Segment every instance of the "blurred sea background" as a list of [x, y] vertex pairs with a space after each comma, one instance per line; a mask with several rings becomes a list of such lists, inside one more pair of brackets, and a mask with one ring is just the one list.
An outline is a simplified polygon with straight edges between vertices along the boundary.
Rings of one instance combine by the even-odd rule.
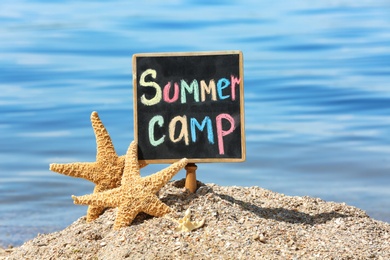
[[[176, 0], [156, 1], [88, 1], [2, 0], [0, 4], [0, 246], [19, 245], [41, 233], [61, 230], [86, 213], [87, 206], [74, 205], [70, 196], [91, 193], [94, 185], [86, 180], [68, 177], [49, 171], [49, 164], [94, 161], [96, 152], [95, 138], [89, 118], [92, 111], [97, 111], [109, 132], [119, 155], [124, 154], [133, 136], [132, 55], [136, 53], [158, 52], [241, 50], [244, 55], [245, 118], [246, 130], [247, 160], [243, 163], [229, 163], [198, 164], [197, 177], [202, 182], [223, 185], [258, 186], [288, 195], [319, 197], [328, 201], [343, 202], [363, 209], [374, 219], [390, 222], [390, 1], [342, 0], [318, 1], [257, 1], [253, 0], [183, 1]], [[148, 175], [167, 166], [151, 165], [142, 170], [142, 175]], [[184, 178], [186, 173], [182, 170], [174, 179]]]

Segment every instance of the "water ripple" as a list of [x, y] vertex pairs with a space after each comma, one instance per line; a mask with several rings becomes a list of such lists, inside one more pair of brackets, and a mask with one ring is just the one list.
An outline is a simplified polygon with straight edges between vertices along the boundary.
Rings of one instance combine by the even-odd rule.
[[[390, 64], [389, 4], [385, 1], [372, 2], [343, 0], [330, 2], [299, 1], [292, 4], [283, 1], [265, 2], [247, 0], [241, 1], [188, 1], [140, 2], [136, 4], [120, 0], [108, 3], [69, 1], [51, 2], [40, 0], [16, 2], [5, 0], [0, 11], [0, 53], [0, 186], [1, 208], [0, 245], [18, 244], [35, 236], [37, 232], [49, 232], [63, 228], [85, 213], [86, 207], [75, 207], [70, 194], [82, 195], [90, 192], [93, 186], [90, 182], [49, 172], [49, 164], [54, 162], [95, 161], [96, 143], [90, 121], [90, 113], [97, 110], [109, 132], [118, 154], [124, 154], [133, 136], [132, 57], [133, 53], [148, 52], [227, 50], [242, 50], [244, 54], [245, 113], [247, 161], [240, 164], [198, 164], [199, 180], [224, 185], [260, 186], [290, 195], [307, 195], [342, 202], [362, 208], [376, 218], [389, 222], [390, 143], [389, 92]], [[161, 169], [159, 165], [149, 165], [142, 175]], [[183, 172], [176, 177], [183, 178]]]

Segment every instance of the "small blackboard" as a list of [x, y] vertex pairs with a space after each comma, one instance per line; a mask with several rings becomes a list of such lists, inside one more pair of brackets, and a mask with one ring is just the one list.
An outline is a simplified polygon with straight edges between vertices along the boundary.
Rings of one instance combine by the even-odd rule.
[[241, 51], [227, 51], [223, 52], [167, 53], [133, 54], [134, 121], [134, 127], [135, 139], [138, 143], [139, 148], [138, 152], [139, 160], [149, 163], [170, 163], [185, 157], [191, 162], [240, 162], [245, 160], [244, 98], [243, 83], [243, 56]]

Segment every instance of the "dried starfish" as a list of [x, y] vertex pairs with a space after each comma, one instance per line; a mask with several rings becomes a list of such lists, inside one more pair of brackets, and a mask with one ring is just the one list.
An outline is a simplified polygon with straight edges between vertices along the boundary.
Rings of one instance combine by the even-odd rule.
[[120, 187], [106, 191], [78, 197], [72, 196], [75, 204], [91, 205], [99, 207], [118, 207], [117, 215], [114, 225], [114, 230], [131, 224], [138, 213], [143, 212], [153, 216], [160, 217], [171, 211], [170, 207], [159, 200], [156, 194], [173, 176], [186, 166], [189, 161], [185, 158], [154, 174], [146, 177], [140, 177], [137, 148], [137, 144], [134, 140], [130, 145], [126, 154], [124, 171]]
[[[50, 170], [64, 175], [86, 179], [96, 184], [93, 193], [100, 192], [118, 187], [120, 184], [125, 163], [125, 156], [118, 156], [115, 150], [110, 136], [100, 119], [97, 112], [93, 111], [91, 115], [91, 119], [92, 125], [96, 138], [97, 149], [96, 162], [80, 162], [65, 164], [50, 164]], [[105, 207], [99, 206], [89, 206], [87, 213], [87, 223], [99, 217], [100, 214], [104, 211]], [[146, 164], [141, 164], [140, 168], [146, 166]]]
[[185, 213], [184, 217], [181, 219], [177, 221], [175, 219], [174, 221], [178, 223], [178, 227], [174, 229], [176, 230], [175, 231], [189, 232], [195, 229], [199, 228], [203, 226], [205, 222], [204, 218], [200, 221], [191, 221], [190, 209], [188, 208]]

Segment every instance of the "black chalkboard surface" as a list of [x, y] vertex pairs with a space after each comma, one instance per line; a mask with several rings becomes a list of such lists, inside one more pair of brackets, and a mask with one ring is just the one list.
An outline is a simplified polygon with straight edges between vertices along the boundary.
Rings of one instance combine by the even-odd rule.
[[133, 54], [134, 121], [135, 140], [139, 143], [139, 159], [151, 163], [169, 163], [185, 157], [191, 162], [240, 162], [245, 160], [244, 102], [243, 87], [243, 56], [241, 51], [227, 51], [223, 52], [167, 53]]

